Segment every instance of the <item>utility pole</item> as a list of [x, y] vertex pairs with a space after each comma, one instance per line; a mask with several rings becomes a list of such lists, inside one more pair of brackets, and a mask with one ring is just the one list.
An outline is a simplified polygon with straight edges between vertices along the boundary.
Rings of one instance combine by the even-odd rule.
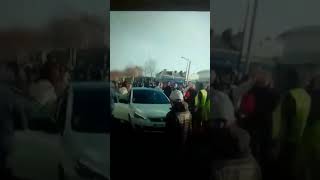
[[249, 16], [250, 8], [250, 0], [247, 0], [247, 5], [246, 12], [244, 20], [243, 28], [242, 32], [243, 34], [241, 47], [240, 51], [239, 56], [237, 67], [238, 72], [240, 72], [241, 62], [242, 64], [243, 52], [245, 44], [245, 40], [247, 29]]
[[188, 82], [189, 80], [189, 76], [190, 70], [191, 62], [188, 58], [182, 57], [180, 57], [188, 62], [187, 67], [188, 69], [186, 73], [187, 73], [186, 81]]
[[191, 61], [189, 60], [188, 72], [187, 81], [188, 83], [189, 79], [190, 71]]
[[250, 64], [250, 60], [251, 46], [254, 33], [256, 19], [256, 15], [258, 6], [258, 0], [254, 0], [254, 4], [252, 17], [250, 30], [249, 37], [248, 45], [247, 49], [246, 60], [246, 72], [250, 71], [249, 70]]

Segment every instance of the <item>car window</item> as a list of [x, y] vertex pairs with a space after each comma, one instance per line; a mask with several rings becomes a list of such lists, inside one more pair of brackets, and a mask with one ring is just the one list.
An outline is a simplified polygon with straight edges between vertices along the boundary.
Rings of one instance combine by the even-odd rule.
[[132, 102], [138, 104], [170, 104], [170, 102], [168, 99], [162, 92], [154, 90], [134, 90], [133, 95], [133, 97]]
[[110, 132], [110, 103], [109, 98], [110, 96], [108, 91], [104, 88], [93, 88], [89, 89], [74, 90], [73, 104], [72, 123], [72, 129], [80, 132], [93, 133], [101, 133]]

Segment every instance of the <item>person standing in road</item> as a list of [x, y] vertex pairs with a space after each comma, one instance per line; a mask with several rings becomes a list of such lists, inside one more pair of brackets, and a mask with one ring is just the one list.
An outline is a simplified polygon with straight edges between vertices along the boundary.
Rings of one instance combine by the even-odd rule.
[[193, 114], [194, 116], [195, 108], [195, 97], [197, 96], [197, 92], [195, 88], [195, 85], [191, 82], [189, 82], [187, 91], [186, 92], [184, 98], [185, 98], [185, 102], [187, 102], [189, 107], [189, 109], [192, 115]]
[[193, 126], [196, 130], [200, 130], [202, 126], [203, 122], [208, 120], [208, 113], [206, 105], [208, 96], [208, 93], [205, 88], [203, 84], [204, 83], [198, 83], [197, 90], [198, 88], [198, 93], [196, 97], [195, 98], [195, 116], [193, 119]]
[[308, 176], [304, 176], [303, 178], [310, 180], [316, 179], [320, 179], [319, 165], [320, 161], [320, 116], [319, 109], [318, 109], [320, 105], [320, 75], [318, 74], [312, 78], [308, 91], [311, 97], [311, 107], [309, 116], [308, 121], [305, 128], [302, 142], [303, 140], [304, 156], [305, 162], [302, 166], [305, 168], [302, 174], [306, 174], [309, 173]]
[[255, 84], [243, 98], [243, 100], [240, 109], [245, 114], [242, 122], [243, 128], [249, 132], [251, 136], [251, 148], [255, 157], [261, 166], [262, 172], [265, 178], [271, 178], [267, 177], [270, 173], [270, 169], [272, 166], [270, 159], [270, 154], [272, 147], [272, 114], [276, 107], [279, 98], [277, 94], [271, 87], [271, 76], [269, 72], [261, 70], [256, 76]]
[[171, 93], [170, 98], [172, 105], [172, 109], [168, 113], [165, 119], [166, 125], [165, 131], [169, 146], [168, 156], [169, 154], [168, 160], [172, 161], [173, 159], [172, 167], [170, 166], [169, 170], [174, 172], [169, 174], [176, 174], [177, 168], [181, 167], [186, 163], [183, 163], [184, 157], [186, 154], [187, 144], [191, 135], [192, 127], [192, 116], [188, 109], [188, 105], [183, 100], [183, 95], [179, 90], [175, 90]]
[[273, 116], [272, 136], [275, 143], [279, 148], [278, 149], [279, 163], [277, 163], [281, 169], [280, 175], [282, 175], [281, 179], [307, 179], [306, 174], [303, 174], [305, 160], [304, 159], [305, 152], [301, 151], [304, 145], [304, 133], [309, 133], [305, 131], [309, 116], [310, 112], [311, 104], [311, 98], [307, 91], [302, 86], [298, 72], [295, 70], [290, 70], [288, 73], [289, 80], [288, 78], [289, 89], [288, 93], [283, 97], [275, 110]]
[[167, 131], [166, 131], [169, 135], [171, 137], [176, 137], [172, 139], [176, 139], [175, 141], [179, 143], [177, 144], [185, 145], [189, 136], [191, 133], [192, 124], [191, 121], [191, 117], [192, 117], [190, 112], [188, 109], [188, 103], [184, 102], [182, 93], [178, 90], [174, 90], [171, 94], [170, 97], [171, 103], [172, 101], [172, 106], [171, 111], [167, 114], [166, 119], [166, 123]]
[[37, 102], [40, 107], [36, 106], [38, 110], [43, 109], [44, 111], [44, 109], [50, 114], [54, 114], [56, 109], [56, 103], [58, 98], [57, 95], [56, 90], [57, 84], [59, 81], [60, 76], [59, 65], [51, 59], [49, 59], [44, 65], [42, 69], [41, 75], [38, 81], [33, 84], [29, 87], [29, 95]]
[[157, 86], [154, 88], [156, 89], [163, 92], [163, 86], [162, 82], [159, 82]]
[[172, 91], [171, 85], [169, 80], [165, 85], [164, 88], [164, 92], [167, 97], [170, 98], [170, 95]]
[[132, 83], [130, 82], [129, 81], [126, 85], [126, 88], [129, 94], [130, 90], [131, 92], [132, 87]]
[[120, 95], [126, 95], [128, 92], [127, 86], [127, 82], [123, 82], [120, 89], [119, 88]]
[[[225, 119], [224, 115], [218, 113], [211, 126], [211, 130], [209, 134], [210, 140], [210, 148], [212, 153], [210, 157], [211, 163], [209, 163], [209, 179], [215, 180], [234, 179], [258, 180], [262, 180], [262, 177], [260, 167], [258, 163], [253, 156], [251, 152], [250, 145], [250, 136], [248, 132], [233, 123], [229, 123], [227, 119]], [[224, 111], [227, 112], [226, 117], [227, 117], [234, 112]], [[227, 110], [231, 108], [226, 107]]]

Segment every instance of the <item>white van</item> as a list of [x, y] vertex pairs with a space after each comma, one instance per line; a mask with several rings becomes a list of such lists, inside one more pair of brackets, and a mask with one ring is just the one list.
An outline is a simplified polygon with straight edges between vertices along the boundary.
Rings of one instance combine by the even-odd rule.
[[80, 83], [72, 84], [65, 96], [58, 102], [56, 121], [47, 116], [38, 116], [37, 118], [29, 120], [29, 124], [27, 128], [16, 131], [13, 144], [14, 150], [9, 159], [10, 167], [14, 176], [36, 180], [41, 180], [46, 179], [50, 180], [83, 179], [90, 179], [105, 180], [110, 179], [110, 111], [110, 93], [109, 84], [91, 82], [89, 83]]
[[63, 99], [58, 111], [58, 121], [61, 125], [61, 134], [62, 156], [61, 161], [59, 164], [59, 176], [61, 180], [66, 179], [88, 179], [105, 180], [110, 179], [110, 108], [110, 89], [109, 85], [103, 82], [101, 83], [77, 83], [72, 85], [65, 99]]

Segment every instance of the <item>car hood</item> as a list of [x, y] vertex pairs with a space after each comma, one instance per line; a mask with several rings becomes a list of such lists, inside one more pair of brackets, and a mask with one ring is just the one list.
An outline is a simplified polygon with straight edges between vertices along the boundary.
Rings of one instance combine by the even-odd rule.
[[110, 178], [110, 135], [101, 133], [102, 134], [88, 133], [76, 133], [77, 138], [76, 138], [78, 150], [78, 155], [79, 161], [92, 170], [96, 172], [105, 177]]
[[146, 116], [148, 118], [161, 117], [165, 117], [170, 110], [171, 106], [170, 104], [134, 104], [132, 105], [135, 111], [136, 112], [143, 116]]

